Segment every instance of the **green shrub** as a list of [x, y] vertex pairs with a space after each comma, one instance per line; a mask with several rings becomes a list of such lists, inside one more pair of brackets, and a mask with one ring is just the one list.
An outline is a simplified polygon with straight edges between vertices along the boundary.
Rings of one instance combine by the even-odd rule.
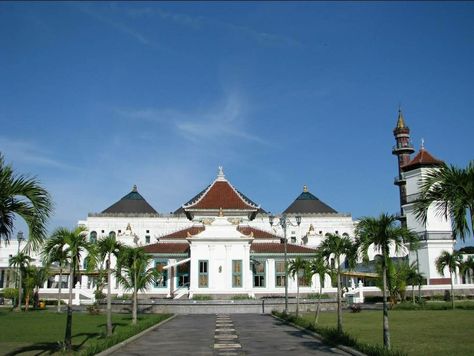
[[18, 289], [16, 288], [6, 288], [4, 289], [3, 290], [3, 294], [4, 298], [9, 299], [13, 299], [18, 297]]
[[[305, 298], [308, 299], [318, 299], [319, 297], [319, 293], [310, 293], [312, 294], [307, 294]], [[328, 299], [330, 298], [328, 294], [324, 293], [322, 294], [321, 295], [321, 299]]]
[[212, 296], [208, 295], [194, 295], [192, 299], [195, 300], [200, 300], [204, 301], [207, 300], [211, 300], [213, 299]]
[[255, 298], [256, 297], [251, 297], [247, 295], [241, 294], [243, 295], [235, 295], [230, 298], [233, 300], [254, 300]]
[[163, 314], [155, 317], [151, 317], [144, 320], [139, 320], [138, 325], [131, 325], [116, 332], [110, 337], [104, 337], [94, 342], [89, 343], [87, 347], [80, 353], [80, 355], [87, 356], [92, 356], [117, 344], [129, 338], [154, 325], [164, 320], [169, 318], [172, 314]]
[[95, 290], [94, 293], [95, 299], [98, 300], [102, 300], [106, 298], [106, 294], [105, 294], [100, 290]]
[[379, 303], [383, 302], [383, 297], [381, 296], [365, 296], [364, 298], [364, 302], [367, 303]]
[[[422, 310], [420, 309], [429, 310], [449, 310], [453, 308], [451, 302], [427, 302], [420, 304], [413, 304], [408, 302], [404, 302], [393, 306], [393, 310]], [[459, 302], [455, 302], [455, 308], [465, 310], [474, 310], [474, 303], [469, 301], [461, 301]]]

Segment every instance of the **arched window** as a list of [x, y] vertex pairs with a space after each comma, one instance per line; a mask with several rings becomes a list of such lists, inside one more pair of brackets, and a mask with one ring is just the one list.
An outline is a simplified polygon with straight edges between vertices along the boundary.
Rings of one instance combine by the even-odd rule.
[[116, 238], [116, 233], [114, 231], [110, 231], [109, 233], [109, 237]]
[[97, 233], [96, 231], [92, 231], [90, 234], [90, 242], [92, 243], [96, 243], [97, 241]]

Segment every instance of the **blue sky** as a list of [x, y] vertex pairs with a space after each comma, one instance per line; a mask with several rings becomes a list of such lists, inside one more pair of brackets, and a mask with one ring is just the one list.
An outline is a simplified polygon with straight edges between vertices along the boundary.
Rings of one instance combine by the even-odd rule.
[[53, 195], [56, 209], [50, 225], [72, 227], [89, 212], [100, 212], [131, 190], [133, 183], [159, 213], [173, 211], [215, 179], [218, 165], [222, 165], [230, 182], [269, 212], [281, 212], [295, 199], [307, 183], [311, 192], [340, 212], [350, 212], [355, 217], [398, 211], [398, 195], [392, 179], [397, 173], [395, 156], [390, 155], [397, 112], [400, 103], [417, 148], [424, 137], [426, 148], [438, 158], [463, 167], [473, 158], [472, 139], [474, 111], [474, 2], [334, 2], [260, 2], [204, 3], [188, 2], [14, 3], [0, 3], [0, 149], [17, 171], [37, 175]]

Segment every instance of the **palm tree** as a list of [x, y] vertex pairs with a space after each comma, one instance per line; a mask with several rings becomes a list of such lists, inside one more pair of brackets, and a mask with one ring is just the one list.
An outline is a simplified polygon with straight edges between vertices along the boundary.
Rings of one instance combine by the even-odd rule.
[[368, 251], [371, 246], [377, 251], [381, 252], [382, 285], [383, 303], [383, 333], [384, 347], [390, 350], [390, 338], [388, 318], [387, 291], [387, 269], [389, 265], [389, 257], [391, 247], [397, 253], [401, 250], [407, 251], [406, 245], [418, 238], [416, 235], [409, 230], [396, 224], [397, 220], [395, 216], [383, 213], [378, 218], [368, 217], [362, 218], [355, 229], [357, 239], [356, 243], [365, 261], [368, 261]]
[[424, 275], [418, 271], [418, 269], [417, 262], [413, 262], [415, 263], [410, 264], [406, 278], [407, 278], [407, 283], [411, 285], [412, 287], [412, 304], [415, 304], [415, 285], [416, 285], [420, 286], [423, 282], [424, 278]]
[[111, 276], [112, 272], [111, 265], [111, 258], [113, 254], [117, 258], [124, 245], [116, 240], [115, 234], [112, 234], [99, 240], [97, 244], [98, 248], [98, 253], [101, 260], [106, 259], [107, 283], [107, 336], [111, 336], [113, 331], [112, 326], [111, 297]]
[[472, 278], [474, 271], [474, 258], [471, 256], [470, 256], [465, 260], [467, 261], [463, 261], [460, 268], [461, 273], [467, 280], [466, 284], [467, 283], [472, 283]]
[[451, 288], [451, 295], [452, 309], [455, 309], [454, 302], [454, 298], [453, 277], [453, 273], [455, 273], [457, 267], [461, 267], [462, 261], [462, 255], [457, 251], [453, 251], [452, 254], [447, 251], [442, 251], [441, 253], [435, 261], [435, 265], [438, 272], [442, 275], [444, 275], [444, 270], [447, 266], [450, 274]]
[[28, 266], [25, 270], [24, 282], [25, 294], [25, 310], [26, 312], [29, 308], [31, 297], [33, 295], [33, 307], [36, 308], [38, 307], [39, 287], [40, 289], [49, 278], [49, 271], [48, 267]]
[[315, 314], [314, 320], [314, 324], [317, 324], [318, 322], [320, 311], [320, 306], [322, 291], [326, 274], [331, 274], [331, 268], [321, 255], [318, 254], [310, 263], [309, 267], [312, 275], [317, 274], [319, 277], [319, 288], [318, 301]]
[[9, 264], [13, 267], [17, 267], [19, 271], [19, 276], [18, 299], [18, 311], [21, 311], [22, 296], [23, 288], [23, 277], [25, 274], [28, 267], [33, 259], [30, 256], [23, 252], [20, 252], [16, 255], [11, 257], [10, 260]]
[[[86, 227], [81, 226], [70, 231], [68, 228], [59, 228], [54, 231], [51, 238], [57, 241], [58, 245], [56, 248], [64, 251], [69, 265], [69, 296], [67, 308], [67, 316], [65, 334], [64, 346], [67, 351], [71, 351], [72, 347], [72, 292], [74, 281], [80, 267], [81, 260], [86, 253], [91, 257], [92, 248], [89, 242], [87, 242], [86, 235]], [[93, 263], [89, 263], [90, 267], [93, 267]]]
[[453, 233], [464, 241], [465, 237], [474, 227], [474, 161], [471, 161], [465, 169], [455, 167], [444, 164], [438, 168], [430, 170], [421, 182], [420, 198], [415, 205], [415, 214], [423, 223], [427, 223], [428, 209], [433, 203], [437, 213], [446, 217], [450, 215], [452, 219], [452, 223]]
[[42, 252], [44, 263], [45, 265], [49, 265], [53, 263], [57, 263], [59, 268], [59, 282], [58, 287], [57, 308], [57, 312], [60, 313], [61, 311], [61, 293], [63, 277], [63, 269], [66, 265], [68, 256], [67, 255], [66, 247], [65, 234], [54, 234], [45, 241]]
[[308, 263], [307, 261], [302, 259], [298, 256], [297, 258], [291, 261], [289, 265], [288, 273], [291, 275], [294, 280], [296, 276], [297, 288], [297, 297], [296, 316], [298, 319], [299, 311], [299, 286], [300, 274], [302, 273], [301, 277], [304, 278], [307, 273], [305, 273], [307, 269]]
[[18, 215], [27, 223], [29, 230], [29, 237], [27, 249], [33, 248], [35, 250], [39, 247], [46, 235], [46, 222], [52, 211], [52, 202], [49, 193], [42, 187], [36, 178], [15, 174], [10, 164], [6, 165], [2, 154], [0, 152], [0, 239], [9, 240], [13, 232], [15, 216]]
[[354, 244], [347, 234], [341, 235], [328, 233], [319, 247], [320, 255], [332, 266], [333, 262], [329, 262], [332, 257], [334, 259], [337, 281], [337, 329], [339, 333], [342, 333], [342, 314], [341, 291], [341, 261], [344, 255], [350, 266], [355, 265], [356, 255], [356, 249]]
[[33, 297], [34, 301], [34, 307], [37, 308], [39, 307], [39, 289], [43, 287], [43, 286], [48, 280], [50, 276], [50, 273], [49, 266], [45, 266], [41, 267], [37, 267], [35, 272], [36, 272], [34, 276], [34, 293]]
[[132, 324], [137, 324], [138, 292], [146, 290], [149, 285], [154, 282], [159, 275], [159, 272], [154, 268], [149, 268], [152, 258], [144, 252], [143, 248], [124, 247], [119, 255], [117, 262], [116, 278], [121, 285], [127, 290], [132, 290]]

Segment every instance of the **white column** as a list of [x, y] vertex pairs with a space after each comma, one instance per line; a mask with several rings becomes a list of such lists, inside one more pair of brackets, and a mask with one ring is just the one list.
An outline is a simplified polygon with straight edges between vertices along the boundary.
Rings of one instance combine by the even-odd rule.
[[273, 259], [268, 259], [266, 260], [265, 277], [265, 283], [266, 289], [275, 289], [275, 260]]
[[[168, 292], [167, 297], [171, 297], [172, 289], [171, 291], [172, 286], [175, 290], [176, 289], [175, 282], [174, 280], [172, 284], [172, 276], [173, 273], [172, 268], [175, 268], [173, 267], [167, 269], [168, 272], [167, 277], [167, 286]], [[168, 261], [168, 265], [170, 265], [176, 263], [176, 259], [169, 259]]]

